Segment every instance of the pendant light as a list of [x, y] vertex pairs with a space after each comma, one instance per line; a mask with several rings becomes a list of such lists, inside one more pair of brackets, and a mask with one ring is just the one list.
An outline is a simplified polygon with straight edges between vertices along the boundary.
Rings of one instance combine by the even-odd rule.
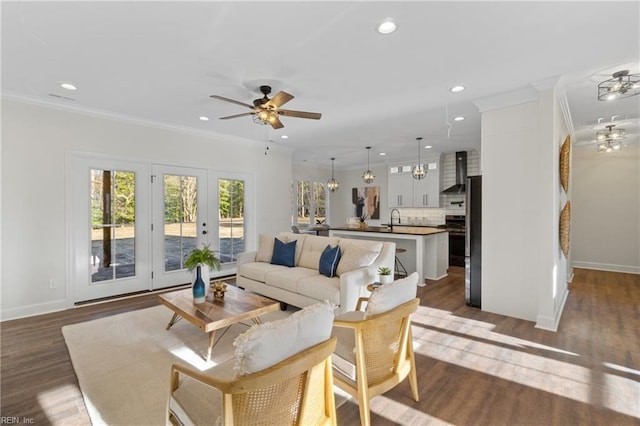
[[372, 146], [368, 146], [367, 148], [366, 146], [367, 152], [367, 159], [368, 157], [367, 164], [367, 170], [363, 173], [362, 177], [365, 183], [368, 183], [366, 184], [372, 183], [375, 178], [375, 176], [371, 170], [370, 171], [369, 162], [369, 154], [371, 147]]
[[339, 189], [339, 183], [334, 177], [334, 162], [335, 158], [331, 157], [332, 165], [332, 172], [331, 179], [327, 181], [327, 187], [330, 192], [334, 192]]
[[413, 166], [412, 169], [412, 175], [414, 179], [418, 180], [422, 180], [426, 176], [427, 172], [425, 165], [421, 163], [420, 155], [421, 147], [421, 143], [422, 137], [417, 137], [418, 151], [418, 161], [417, 165]]

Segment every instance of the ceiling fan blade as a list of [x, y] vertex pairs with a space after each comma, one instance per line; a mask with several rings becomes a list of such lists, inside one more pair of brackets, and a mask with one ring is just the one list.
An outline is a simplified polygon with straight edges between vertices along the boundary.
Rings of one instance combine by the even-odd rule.
[[216, 99], [235, 104], [247, 107], [247, 108], [254, 109], [254, 106], [249, 104], [238, 101], [224, 97], [217, 95], [210, 95], [210, 97]]
[[313, 119], [317, 120], [321, 118], [322, 114], [321, 113], [311, 112], [299, 111], [279, 109], [277, 112], [281, 115], [291, 117], [296, 117], [300, 118]]
[[274, 129], [279, 129], [284, 127], [283, 123], [281, 122], [277, 116], [273, 116], [275, 117], [270, 118], [268, 122], [272, 127]]
[[246, 113], [243, 113], [229, 116], [221, 117], [219, 118], [223, 120], [236, 118], [246, 116], [253, 115], [256, 113], [254, 112], [250, 112]]
[[294, 98], [294, 96], [288, 93], [281, 91], [278, 93], [265, 104], [265, 106], [274, 109], [276, 109], [288, 102]]

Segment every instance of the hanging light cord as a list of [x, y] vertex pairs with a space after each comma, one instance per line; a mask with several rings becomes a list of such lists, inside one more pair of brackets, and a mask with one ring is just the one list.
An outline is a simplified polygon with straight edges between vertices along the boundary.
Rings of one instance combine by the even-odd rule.
[[445, 104], [445, 122], [448, 127], [447, 132], [447, 136], [448, 140], [450, 138], [450, 134], [452, 127], [451, 123], [449, 122], [448, 115], [448, 104]]

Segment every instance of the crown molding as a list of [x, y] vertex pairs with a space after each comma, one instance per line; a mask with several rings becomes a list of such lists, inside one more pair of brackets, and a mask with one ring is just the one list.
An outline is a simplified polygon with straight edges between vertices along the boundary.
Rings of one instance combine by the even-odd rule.
[[489, 111], [508, 107], [526, 103], [533, 102], [538, 100], [538, 91], [531, 87], [523, 88], [480, 99], [473, 102], [480, 112], [481, 113]]
[[[240, 137], [213, 131], [209, 131], [175, 124], [146, 119], [99, 109], [82, 106], [62, 104], [52, 101], [8, 91], [3, 91], [1, 96], [3, 100], [8, 100], [62, 111], [76, 113], [101, 118], [149, 127], [180, 132], [185, 133], [228, 141], [232, 141], [255, 144], [264, 144], [264, 141]], [[292, 152], [291, 148], [277, 144], [269, 144], [276, 147]]]

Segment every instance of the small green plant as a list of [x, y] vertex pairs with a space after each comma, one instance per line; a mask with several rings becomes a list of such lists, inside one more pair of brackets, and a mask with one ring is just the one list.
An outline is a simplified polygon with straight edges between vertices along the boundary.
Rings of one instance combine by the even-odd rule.
[[365, 214], [363, 215], [359, 217], [358, 216], [358, 221], [361, 223], [365, 223], [365, 222], [368, 218], [369, 217]]
[[221, 265], [220, 260], [216, 257], [214, 253], [210, 248], [210, 244], [204, 245], [204, 243], [202, 249], [194, 248], [191, 252], [185, 261], [185, 265], [189, 271], [193, 271], [200, 264], [209, 266], [210, 269], [216, 268], [217, 270], [221, 270]]
[[325, 223], [325, 220], [323, 219], [316, 219], [316, 223], [317, 225], [321, 225]]
[[381, 275], [391, 275], [391, 269], [387, 267], [379, 267], [378, 270], [378, 274]]

